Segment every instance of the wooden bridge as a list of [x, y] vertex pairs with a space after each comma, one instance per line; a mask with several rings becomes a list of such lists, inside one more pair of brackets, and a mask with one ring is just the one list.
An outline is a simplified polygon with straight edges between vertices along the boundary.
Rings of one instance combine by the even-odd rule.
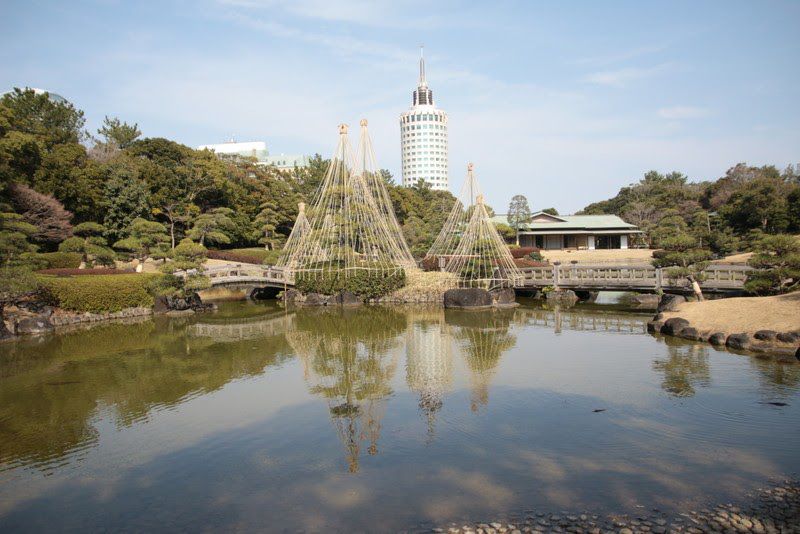
[[[669, 293], [692, 293], [686, 279], [670, 279], [664, 269], [656, 268], [648, 264], [561, 264], [551, 266], [522, 268], [523, 279], [516, 289], [542, 289], [546, 287], [555, 287], [580, 291], [628, 291], [650, 293], [661, 291]], [[294, 276], [280, 267], [251, 264], [232, 264], [205, 269], [204, 274], [210, 278], [212, 286], [257, 287], [287, 288], [294, 285]], [[738, 265], [711, 264], [704, 272], [705, 278], [700, 284], [703, 291], [710, 293], [735, 293], [743, 291], [745, 280], [750, 267]]]

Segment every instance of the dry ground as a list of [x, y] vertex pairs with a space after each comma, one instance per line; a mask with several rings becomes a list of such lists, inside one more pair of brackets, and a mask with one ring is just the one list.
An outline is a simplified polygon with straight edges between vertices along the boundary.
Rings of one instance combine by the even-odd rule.
[[575, 251], [561, 250], [541, 250], [542, 255], [551, 262], [558, 261], [565, 263], [576, 261], [580, 263], [650, 263], [652, 256], [653, 250], [649, 249], [597, 249], [595, 250], [579, 250]]
[[784, 295], [765, 297], [744, 297], [696, 302], [688, 302], [680, 304], [676, 312], [664, 312], [664, 318], [681, 317], [689, 321], [691, 326], [704, 333], [724, 332], [729, 334], [736, 333], [753, 333], [762, 329], [780, 332], [800, 331], [800, 291]]

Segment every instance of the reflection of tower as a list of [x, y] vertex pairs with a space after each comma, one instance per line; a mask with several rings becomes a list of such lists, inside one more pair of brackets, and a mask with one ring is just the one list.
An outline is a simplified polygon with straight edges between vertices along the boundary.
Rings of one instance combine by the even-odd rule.
[[442, 407], [444, 394], [451, 385], [453, 372], [451, 342], [446, 325], [443, 320], [443, 314], [439, 313], [441, 319], [437, 322], [414, 322], [408, 326], [406, 345], [406, 377], [409, 388], [420, 395], [419, 407], [427, 418], [429, 439], [433, 439], [436, 414]]

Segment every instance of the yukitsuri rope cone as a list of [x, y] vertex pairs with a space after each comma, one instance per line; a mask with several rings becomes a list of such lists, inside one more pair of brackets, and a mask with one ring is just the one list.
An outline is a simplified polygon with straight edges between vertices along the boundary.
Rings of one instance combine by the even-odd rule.
[[314, 277], [332, 272], [339, 276], [350, 277], [360, 270], [386, 276], [402, 271], [406, 261], [404, 254], [389, 228], [386, 217], [378, 207], [371, 191], [362, 174], [354, 172], [352, 153], [347, 135], [348, 127], [343, 124], [339, 126], [339, 139], [337, 147], [310, 210], [310, 229], [301, 238], [296, 249], [286, 262], [292, 275], [304, 274]]
[[456, 249], [447, 262], [445, 270], [457, 275], [459, 279], [458, 284], [462, 287], [482, 288], [488, 290], [512, 287], [520, 284], [523, 277], [521, 271], [516, 267], [508, 247], [489, 218], [482, 195], [478, 195], [469, 221], [463, 231]]
[[473, 164], [469, 163], [467, 169], [467, 178], [441, 230], [425, 257], [442, 258], [445, 263], [458, 247], [461, 237], [470, 219], [472, 209], [475, 203], [477, 196], [482, 194], [473, 171]]
[[386, 223], [391, 237], [394, 242], [392, 248], [400, 253], [394, 261], [407, 268], [416, 268], [416, 263], [411, 253], [396, 217], [391, 199], [377, 163], [371, 139], [367, 129], [368, 122], [365, 118], [360, 121], [361, 128], [358, 148], [356, 153], [354, 173], [361, 175], [368, 186], [374, 198], [378, 210]]
[[310, 232], [311, 226], [305, 212], [305, 203], [301, 201], [298, 205], [298, 215], [288, 238], [285, 244], [282, 252], [276, 264], [279, 267], [287, 267], [291, 258], [295, 257], [295, 253], [301, 241], [303, 236]]

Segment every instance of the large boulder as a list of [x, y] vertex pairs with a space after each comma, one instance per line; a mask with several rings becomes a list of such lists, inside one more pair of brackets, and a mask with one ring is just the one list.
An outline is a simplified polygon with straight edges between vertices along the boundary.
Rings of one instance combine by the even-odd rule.
[[290, 304], [294, 304], [302, 294], [297, 289], [291, 288], [286, 290], [283, 294], [283, 298], [286, 303]]
[[766, 341], [773, 341], [777, 338], [778, 332], [771, 330], [759, 330], [754, 333], [754, 337], [759, 340]]
[[632, 306], [639, 308], [657, 308], [660, 303], [660, 299], [658, 295], [650, 294], [636, 294], [631, 296], [629, 301]]
[[667, 335], [676, 335], [680, 333], [685, 328], [689, 327], [689, 322], [682, 318], [677, 317], [673, 318], [667, 319], [661, 329], [661, 333]]
[[317, 293], [308, 293], [305, 297], [303, 304], [309, 306], [322, 306], [326, 305], [328, 301], [328, 297], [324, 295]]
[[722, 332], [717, 332], [708, 337], [708, 341], [713, 345], [718, 346], [722, 346], [726, 344], [727, 337], [728, 337], [726, 333]]
[[491, 307], [493, 302], [491, 293], [485, 289], [475, 288], [448, 289], [444, 295], [444, 308], [464, 308], [487, 307]]
[[25, 317], [18, 320], [15, 329], [17, 335], [36, 334], [40, 334], [52, 331], [54, 328], [50, 320], [45, 317], [39, 316], [35, 316], [31, 317]]
[[170, 311], [170, 306], [169, 297], [163, 295], [159, 295], [154, 298], [154, 302], [153, 311], [156, 314], [164, 314]]
[[355, 293], [348, 291], [340, 291], [339, 293], [329, 298], [329, 304], [333, 304], [347, 306], [351, 306], [358, 305], [362, 304], [362, 300]]
[[652, 320], [647, 323], [647, 332], [650, 333], [659, 333], [664, 324], [663, 321], [659, 320]]
[[504, 288], [502, 289], [495, 289], [490, 292], [493, 304], [499, 306], [508, 306], [516, 304], [516, 296], [514, 288]]
[[729, 335], [726, 341], [726, 346], [730, 348], [742, 350], [746, 350], [751, 347], [749, 335], [745, 333], [738, 333]]
[[800, 342], [800, 334], [793, 332], [783, 332], [776, 335], [777, 340], [786, 343], [791, 343]]
[[575, 292], [571, 290], [559, 289], [546, 293], [546, 300], [551, 303], [560, 304], [564, 304], [571, 305], [577, 302], [579, 299]]
[[697, 341], [702, 341], [703, 338], [697, 329], [693, 327], [689, 326], [680, 330], [678, 336], [682, 338]]
[[677, 311], [678, 305], [686, 301], [685, 297], [681, 295], [663, 294], [660, 299], [658, 303], [657, 312], [670, 311]]

